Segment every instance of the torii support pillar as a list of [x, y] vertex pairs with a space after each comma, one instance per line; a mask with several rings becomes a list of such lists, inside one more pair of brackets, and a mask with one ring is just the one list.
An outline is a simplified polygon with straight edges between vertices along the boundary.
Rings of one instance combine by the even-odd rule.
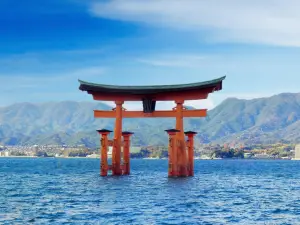
[[164, 130], [168, 133], [169, 137], [168, 156], [169, 160], [168, 167], [168, 176], [171, 177], [177, 177], [178, 175], [178, 165], [177, 160], [178, 162], [177, 153], [177, 143], [176, 134], [181, 131], [174, 129], [170, 129], [168, 130]]
[[179, 131], [176, 133], [177, 145], [177, 154], [178, 172], [178, 176], [184, 177], [188, 176], [188, 171], [187, 166], [188, 164], [187, 159], [187, 155], [185, 143], [185, 138], [183, 130], [184, 130], [183, 119], [183, 113], [185, 110], [183, 106], [184, 101], [182, 100], [176, 100], [175, 103], [176, 103], [176, 107], [173, 109], [176, 110], [176, 129]]
[[188, 150], [188, 176], [194, 176], [194, 137], [197, 133], [198, 132], [188, 131], [184, 133], [188, 138], [187, 142]]
[[100, 168], [100, 176], [107, 176], [108, 172], [108, 161], [107, 157], [108, 145], [108, 136], [112, 131], [104, 129], [100, 130], [97, 130], [97, 131], [101, 136], [100, 149], [101, 147], [100, 154], [101, 159]]
[[122, 106], [124, 102], [125, 101], [115, 101], [116, 107], [114, 110], [115, 110], [116, 114], [116, 118], [114, 134], [114, 138], [112, 156], [112, 175], [122, 175], [121, 163], [121, 159], [122, 133], [122, 113], [123, 109]]
[[121, 133], [122, 134], [124, 142], [123, 147], [123, 175], [130, 175], [130, 136], [134, 133], [125, 131]]

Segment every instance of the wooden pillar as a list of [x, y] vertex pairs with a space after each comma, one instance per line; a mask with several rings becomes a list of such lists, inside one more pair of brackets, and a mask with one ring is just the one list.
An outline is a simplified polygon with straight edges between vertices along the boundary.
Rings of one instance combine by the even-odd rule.
[[100, 130], [97, 130], [98, 133], [101, 134], [100, 151], [101, 162], [100, 165], [100, 176], [107, 176], [108, 170], [108, 162], [107, 158], [108, 144], [108, 136], [112, 131], [104, 129]]
[[178, 176], [187, 176], [187, 156], [185, 144], [184, 128], [183, 121], [183, 105], [184, 101], [182, 100], [177, 100], [175, 101], [176, 105], [176, 129], [180, 131], [176, 134], [178, 149], [178, 155], [177, 153], [178, 161], [177, 159], [178, 165]]
[[114, 134], [114, 142], [112, 156], [112, 175], [122, 175], [121, 162], [121, 149], [122, 143], [121, 145], [122, 133], [122, 106], [124, 102], [122, 101], [117, 101], [115, 102], [116, 106], [115, 110], [116, 112], [116, 118]]
[[123, 140], [124, 140], [123, 151], [123, 159], [124, 165], [123, 174], [125, 175], [129, 175], [130, 173], [130, 136], [134, 133], [130, 132], [122, 132]]
[[168, 176], [171, 177], [176, 177], [178, 174], [177, 156], [177, 151], [176, 134], [180, 131], [176, 129], [168, 129], [170, 130], [165, 130], [169, 135], [169, 139], [168, 156], [169, 160], [168, 171]]
[[194, 137], [197, 133], [198, 132], [188, 131], [184, 133], [188, 138], [187, 142], [188, 142], [188, 172], [188, 176], [194, 176]]

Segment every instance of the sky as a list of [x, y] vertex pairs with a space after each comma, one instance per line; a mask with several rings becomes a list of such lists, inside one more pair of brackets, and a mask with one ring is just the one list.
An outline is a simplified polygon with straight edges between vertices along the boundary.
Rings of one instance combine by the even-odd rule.
[[[247, 99], [267, 97], [284, 92], [299, 92], [300, 74], [300, 0], [254, 0], [250, 1], [232, 0], [94, 0], [28, 0], [24, 1], [8, 0], [0, 0], [0, 107], [20, 102], [76, 101], [93, 101], [91, 96], [79, 90], [78, 79], [97, 83], [121, 85], [151, 85], [187, 83], [204, 81], [226, 76], [222, 91], [213, 93], [206, 100], [187, 102], [187, 104], [195, 107], [212, 109], [228, 97]], [[129, 102], [124, 106], [130, 109], [140, 109], [142, 104]], [[170, 108], [173, 103], [159, 103], [160, 108]]]

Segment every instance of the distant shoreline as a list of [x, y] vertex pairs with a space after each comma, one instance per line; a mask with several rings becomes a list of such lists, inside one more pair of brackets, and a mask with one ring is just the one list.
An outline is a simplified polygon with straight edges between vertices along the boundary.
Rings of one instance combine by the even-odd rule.
[[[210, 160], [271, 160], [269, 161], [276, 160], [282, 160], [286, 161], [289, 160], [293, 160], [295, 161], [300, 160], [300, 159], [291, 158], [291, 159], [273, 158], [249, 158], [245, 159], [239, 158], [224, 158], [208, 159], [204, 159], [203, 159], [198, 158], [193, 160], [197, 160], [205, 161]], [[98, 157], [46, 157], [28, 156], [0, 156], [0, 158], [49, 158], [66, 159], [101, 159]], [[166, 160], [169, 158], [130, 158], [133, 159], [151, 160]], [[110, 159], [112, 158], [107, 158]]]
[[42, 157], [32, 156], [0, 156], [0, 158], [40, 158]]

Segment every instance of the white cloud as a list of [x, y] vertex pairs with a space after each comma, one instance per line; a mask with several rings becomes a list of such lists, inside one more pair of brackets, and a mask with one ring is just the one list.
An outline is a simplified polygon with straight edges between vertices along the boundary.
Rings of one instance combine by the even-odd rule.
[[261, 1], [255, 0], [251, 1], [231, 0], [153, 0], [113, 0], [104, 2], [94, 2], [91, 4], [90, 11], [93, 15], [106, 18], [146, 23], [161, 26], [194, 31], [208, 31], [209, 35], [205, 38], [209, 41], [226, 41], [251, 42], [287, 46], [300, 46], [300, 15], [299, 11], [300, 5], [300, 1], [296, 0], [267, 0]]
[[33, 102], [65, 100], [67, 99], [74, 100], [82, 99], [91, 100], [91, 96], [87, 95], [83, 95], [78, 89], [79, 85], [78, 78], [85, 79], [96, 79], [100, 75], [104, 74], [104, 68], [100, 67], [87, 67], [64, 73], [47, 74], [47, 76], [42, 76], [22, 74], [16, 75], [0, 75], [0, 83], [5, 84], [5, 85], [0, 91], [0, 95], [3, 97], [0, 101], [0, 105], [4, 105], [11, 104], [17, 102], [24, 102], [29, 101]]
[[189, 54], [167, 54], [163, 55], [156, 55], [145, 58], [140, 58], [136, 60], [141, 63], [159, 67], [187, 67], [191, 68], [199, 66], [203, 64], [206, 57], [206, 56], [197, 55]]
[[207, 109], [209, 110], [215, 107], [216, 106], [213, 100], [209, 97], [208, 99], [202, 100], [197, 100], [187, 101], [186, 100], [185, 105], [195, 107], [193, 108], [200, 109]]
[[98, 77], [100, 75], [104, 74], [106, 70], [106, 68], [102, 67], [87, 67], [79, 69], [72, 71], [67, 75], [66, 76], [72, 77], [76, 77], [84, 79], [88, 79]]
[[104, 74], [105, 72], [105, 68], [103, 67], [83, 67], [85, 68], [80, 68], [73, 70], [72, 70], [65, 72], [61, 72], [57, 73], [53, 72], [50, 75], [49, 73], [45, 74], [41, 74], [41, 76], [38, 75], [40, 74], [26, 74], [28, 73], [20, 74], [11, 74], [13, 75], [0, 74], [0, 82], [5, 83], [7, 84], [5, 85], [9, 85], [11, 84], [14, 88], [15, 86], [15, 82], [13, 81], [18, 81], [18, 83], [17, 87], [22, 87], [26, 88], [28, 87], [32, 87], [36, 85], [45, 85], [45, 86], [49, 85], [49, 82], [54, 82], [58, 84], [58, 83], [63, 82], [68, 82], [73, 81], [78, 82], [77, 79], [85, 79], [96, 78], [100, 75]]
[[219, 93], [216, 95], [215, 96], [216, 98], [224, 100], [228, 98], [235, 98], [244, 100], [248, 100], [260, 98], [267, 98], [275, 95], [280, 93], [284, 93], [286, 91], [281, 91], [277, 92], [273, 91], [275, 92], [256, 93], [255, 92], [251, 93]]

